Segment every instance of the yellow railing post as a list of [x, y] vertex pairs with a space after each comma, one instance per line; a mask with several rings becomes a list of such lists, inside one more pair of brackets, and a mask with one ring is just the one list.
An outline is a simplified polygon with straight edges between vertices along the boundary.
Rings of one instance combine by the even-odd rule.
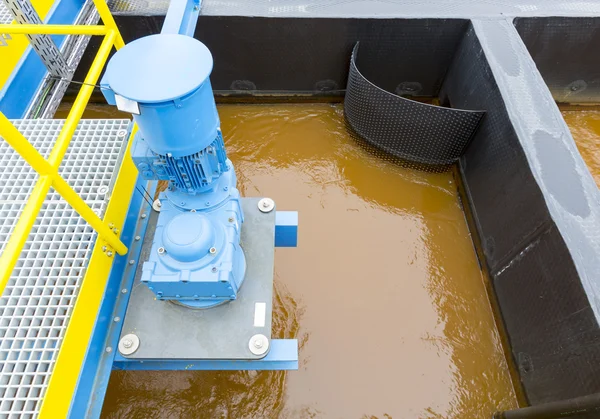
[[117, 50], [124, 46], [124, 42], [121, 36], [115, 21], [109, 9], [105, 0], [93, 0], [97, 10], [105, 26], [115, 31], [117, 35], [114, 45]]
[[68, 184], [63, 178], [56, 174], [52, 180], [52, 186], [94, 230], [98, 232], [99, 236], [107, 242], [118, 254], [123, 255], [127, 253], [128, 249], [118, 237], [117, 231], [112, 229], [101, 219], [96, 214], [85, 202]]
[[58, 168], [69, 145], [72, 136], [84, 111], [96, 83], [102, 71], [105, 62], [112, 48], [114, 42], [116, 38], [116, 34], [114, 30], [110, 30], [104, 39], [93, 62], [81, 88], [74, 102], [56, 141], [48, 160], [53, 167]]

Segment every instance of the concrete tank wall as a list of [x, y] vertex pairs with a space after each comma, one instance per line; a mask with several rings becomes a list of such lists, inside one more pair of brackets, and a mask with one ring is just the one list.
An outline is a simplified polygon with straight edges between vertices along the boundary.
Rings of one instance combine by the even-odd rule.
[[[487, 109], [487, 114], [470, 146], [460, 161], [460, 170], [474, 224], [510, 342], [512, 355], [528, 400], [535, 404], [585, 395], [600, 391], [600, 332], [590, 296], [584, 287], [572, 253], [579, 251], [567, 245], [559, 226], [569, 229], [561, 215], [551, 213], [547, 204], [553, 193], [537, 176], [540, 168], [532, 154], [536, 138], [544, 133], [558, 134], [575, 146], [563, 123], [549, 123], [536, 133], [518, 129], [521, 117], [512, 107], [510, 93], [501, 91], [499, 84], [507, 81], [496, 76], [488, 60], [491, 49], [507, 59], [515, 58], [519, 48], [512, 48], [512, 43], [520, 44], [514, 34], [484, 22], [478, 22], [480, 30], [496, 40], [506, 36], [507, 43], [489, 44], [487, 53], [482, 47], [480, 37], [472, 25], [467, 31], [444, 83], [441, 94], [454, 106], [467, 109]], [[542, 164], [551, 164], [558, 178], [567, 178], [573, 191], [582, 188], [581, 182], [589, 183], [589, 179], [568, 176], [568, 172], [576, 166], [578, 170], [587, 171], [581, 159], [571, 165], [561, 161], [571, 158], [557, 149], [553, 150], [550, 141], [543, 141], [549, 155]], [[561, 117], [553, 102], [544, 107], [545, 96], [522, 96], [522, 100], [540, 107], [550, 120]], [[528, 57], [523, 56], [508, 67], [510, 79], [525, 75], [519, 61], [527, 62]], [[529, 83], [545, 88], [533, 72]], [[505, 68], [498, 68], [495, 72], [506, 72]]]
[[[488, 111], [459, 165], [475, 236], [481, 245], [482, 263], [488, 270], [525, 394], [532, 405], [600, 392], [600, 195], [553, 100], [564, 100], [574, 81], [584, 80], [587, 87], [578, 94], [579, 101], [596, 101], [597, 72], [596, 55], [589, 53], [591, 46], [600, 47], [596, 19], [585, 19], [585, 24], [552, 18], [516, 20], [516, 26], [503, 16], [481, 20], [453, 19], [387, 18], [383, 19], [222, 16], [201, 16], [196, 35], [211, 48], [216, 62], [211, 80], [219, 95], [264, 99], [272, 94], [334, 99], [343, 97], [349, 66], [350, 53], [356, 41], [362, 41], [360, 67], [373, 82], [394, 93], [402, 83], [418, 83], [417, 96], [436, 97], [452, 107]], [[165, 16], [137, 16], [129, 14], [115, 16], [126, 41], [158, 32]], [[83, 69], [97, 44], [91, 43], [82, 65]]]
[[600, 56], [598, 52], [600, 45], [600, 17], [527, 17], [525, 18], [516, 18], [514, 22], [517, 29], [553, 96], [556, 101], [567, 103], [600, 103]]

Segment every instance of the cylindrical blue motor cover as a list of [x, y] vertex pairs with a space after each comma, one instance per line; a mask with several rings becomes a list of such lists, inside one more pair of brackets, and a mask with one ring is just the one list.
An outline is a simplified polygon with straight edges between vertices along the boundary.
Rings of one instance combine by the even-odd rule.
[[206, 46], [196, 39], [187, 36], [175, 34], [160, 34], [145, 37], [135, 40], [119, 50], [110, 60], [101, 83], [102, 90], [109, 103], [118, 105], [125, 102], [139, 109], [139, 114], [134, 113], [133, 117], [150, 149], [156, 153], [176, 157], [183, 157], [203, 150], [216, 138], [219, 119], [209, 78], [213, 64], [212, 56]]
[[220, 123], [210, 82], [208, 78], [197, 90], [179, 100], [159, 103], [139, 103], [140, 115], [133, 115], [134, 121], [138, 124], [139, 130], [151, 149], [155, 152], [162, 155], [172, 154], [173, 157], [183, 157], [197, 152], [207, 147], [217, 136], [217, 129]]

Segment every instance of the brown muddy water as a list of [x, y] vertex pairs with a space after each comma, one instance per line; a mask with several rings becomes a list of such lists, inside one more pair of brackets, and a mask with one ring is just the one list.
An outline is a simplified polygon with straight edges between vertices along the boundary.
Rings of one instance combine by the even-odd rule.
[[[236, 168], [239, 188], [243, 196], [267, 196], [275, 199], [279, 209], [300, 211], [299, 248], [276, 250], [273, 336], [299, 339], [300, 370], [286, 372], [113, 372], [101, 416], [109, 418], [489, 418], [494, 411], [516, 407], [516, 399], [484, 283], [451, 172], [433, 174], [408, 169], [379, 158], [354, 142], [345, 129], [341, 105], [308, 104], [304, 105], [224, 105], [218, 106], [228, 153]], [[102, 109], [85, 117], [108, 118], [108, 114]]]
[[595, 180], [596, 184], [600, 186], [600, 110], [562, 110], [562, 115], [570, 130], [580, 152]]

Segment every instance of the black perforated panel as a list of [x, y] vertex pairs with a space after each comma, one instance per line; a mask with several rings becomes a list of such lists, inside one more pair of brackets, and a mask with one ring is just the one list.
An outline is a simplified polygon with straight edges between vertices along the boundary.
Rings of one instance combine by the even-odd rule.
[[346, 120], [356, 135], [386, 152], [411, 162], [429, 165], [445, 165], [453, 163], [461, 156], [476, 130], [485, 112], [460, 110], [431, 105], [407, 99], [378, 87], [362, 75], [356, 64], [359, 44], [357, 42], [352, 54], [344, 108]]

